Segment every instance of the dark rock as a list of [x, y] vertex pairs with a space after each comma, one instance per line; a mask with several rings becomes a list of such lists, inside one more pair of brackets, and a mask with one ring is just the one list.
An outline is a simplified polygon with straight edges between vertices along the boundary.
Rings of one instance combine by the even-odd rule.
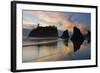
[[63, 41], [66, 47], [67, 45], [68, 47], [68, 41], [69, 37], [68, 30], [65, 30], [62, 35], [61, 38], [64, 39]]
[[22, 30], [23, 34], [22, 32], [23, 39], [28, 37], [29, 33], [30, 33], [31, 29], [27, 29], [23, 28]]
[[38, 27], [34, 29], [30, 32], [29, 37], [42, 37], [40, 38], [45, 37], [58, 37], [58, 31], [56, 27], [54, 26], [42, 27], [38, 25]]
[[88, 32], [85, 36], [86, 39], [89, 44], [91, 41], [91, 33], [88, 29]]
[[62, 35], [61, 38], [64, 39], [68, 39], [69, 37], [68, 30], [65, 30]]
[[74, 27], [74, 31], [72, 36], [71, 39], [72, 43], [73, 41], [74, 51], [75, 51], [79, 50], [81, 45], [85, 39], [81, 32], [80, 31], [77, 27]]

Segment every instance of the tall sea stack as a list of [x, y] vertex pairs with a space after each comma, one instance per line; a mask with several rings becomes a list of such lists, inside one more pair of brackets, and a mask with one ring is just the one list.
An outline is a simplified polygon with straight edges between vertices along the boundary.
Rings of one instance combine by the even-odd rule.
[[72, 43], [73, 41], [74, 51], [78, 51], [76, 50], [80, 49], [81, 44], [82, 44], [85, 39], [81, 32], [80, 31], [77, 27], [74, 27], [73, 34], [71, 38]]

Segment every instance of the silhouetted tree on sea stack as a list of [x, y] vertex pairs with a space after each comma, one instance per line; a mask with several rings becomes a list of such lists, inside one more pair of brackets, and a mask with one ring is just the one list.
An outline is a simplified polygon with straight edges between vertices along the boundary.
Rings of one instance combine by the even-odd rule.
[[58, 32], [57, 28], [53, 26], [43, 27], [38, 26], [38, 27], [34, 29], [30, 32], [29, 37], [41, 37], [39, 38], [44, 37], [58, 37]]
[[74, 51], [75, 51], [79, 50], [81, 45], [85, 39], [81, 32], [80, 31], [77, 27], [74, 27], [73, 34], [71, 38], [72, 43], [73, 41]]
[[57, 27], [53, 26], [49, 26], [43, 27], [39, 26], [39, 24], [38, 24], [37, 28], [32, 29], [32, 30], [29, 35], [29, 37], [36, 37], [40, 38], [45, 37], [58, 37], [58, 32]]

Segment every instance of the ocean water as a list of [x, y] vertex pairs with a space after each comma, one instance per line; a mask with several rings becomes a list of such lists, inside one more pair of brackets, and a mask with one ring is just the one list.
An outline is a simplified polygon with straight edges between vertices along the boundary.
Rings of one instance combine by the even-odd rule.
[[41, 62], [56, 61], [62, 61], [77, 60], [84, 60], [91, 59], [91, 49], [90, 45], [91, 47], [90, 43], [87, 43], [86, 40], [81, 44], [79, 49], [76, 51], [74, 51], [73, 42], [72, 44], [71, 40], [64, 40], [60, 38], [54, 39], [46, 38], [48, 39], [44, 39], [40, 38], [42, 39], [32, 38], [34, 39], [25, 39], [23, 40], [22, 55], [22, 61], [23, 63], [34, 62]]

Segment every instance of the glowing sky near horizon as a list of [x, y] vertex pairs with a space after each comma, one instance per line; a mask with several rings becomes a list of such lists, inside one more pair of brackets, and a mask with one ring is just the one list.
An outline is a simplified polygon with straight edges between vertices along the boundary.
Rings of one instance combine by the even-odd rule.
[[34, 11], [30, 10], [24, 10], [23, 13], [23, 28], [31, 28], [33, 26], [37, 26], [35, 25], [40, 24], [40, 26], [56, 26], [58, 29], [63, 30], [69, 29], [67, 30], [72, 31], [74, 25], [75, 26], [77, 27], [83, 32], [87, 30], [90, 30], [91, 20], [91, 14], [89, 13], [83, 13], [69, 12], [61, 12], [57, 11], [59, 12], [47, 11], [36, 11], [32, 10]]

